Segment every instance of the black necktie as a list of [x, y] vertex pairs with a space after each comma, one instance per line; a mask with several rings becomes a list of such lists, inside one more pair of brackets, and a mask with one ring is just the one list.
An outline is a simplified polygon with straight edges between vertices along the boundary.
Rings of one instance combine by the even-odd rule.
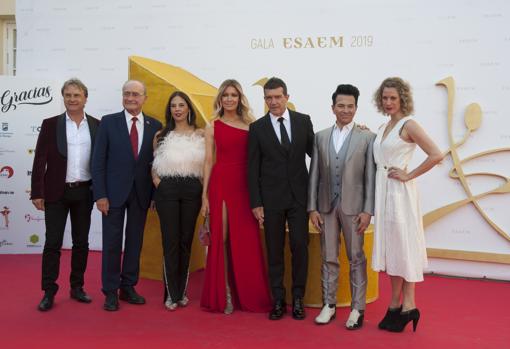
[[284, 122], [283, 124], [284, 118], [279, 116], [278, 121], [280, 124], [280, 126], [281, 144], [284, 149], [288, 151], [290, 149], [290, 145], [291, 145], [289, 137], [285, 127]]

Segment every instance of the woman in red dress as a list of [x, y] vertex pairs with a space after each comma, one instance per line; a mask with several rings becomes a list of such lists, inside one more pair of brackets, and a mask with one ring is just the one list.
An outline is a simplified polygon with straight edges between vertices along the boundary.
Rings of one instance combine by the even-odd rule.
[[205, 310], [230, 314], [235, 309], [256, 312], [267, 312], [271, 307], [267, 276], [260, 239], [259, 226], [250, 209], [247, 176], [248, 127], [254, 119], [246, 98], [239, 83], [235, 80], [226, 80], [221, 85], [215, 101], [215, 118], [205, 131], [206, 148], [201, 215], [209, 214], [211, 237], [211, 241], [208, 251], [204, 286], [202, 294], [201, 305]]

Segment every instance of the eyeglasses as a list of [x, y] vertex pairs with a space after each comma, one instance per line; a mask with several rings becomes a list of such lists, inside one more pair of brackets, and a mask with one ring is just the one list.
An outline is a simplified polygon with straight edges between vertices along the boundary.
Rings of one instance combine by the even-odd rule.
[[137, 98], [145, 95], [143, 93], [128, 91], [123, 91], [122, 95], [124, 96], [122, 97], [133, 97]]

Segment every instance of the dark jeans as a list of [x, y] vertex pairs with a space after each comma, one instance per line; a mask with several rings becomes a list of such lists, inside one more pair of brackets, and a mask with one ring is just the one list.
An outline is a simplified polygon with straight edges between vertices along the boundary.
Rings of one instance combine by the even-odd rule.
[[168, 294], [169, 294], [173, 302], [179, 301], [185, 296], [188, 279], [188, 273], [191, 251], [191, 247], [193, 239], [197, 217], [199, 213], [201, 205], [202, 184], [198, 178], [194, 177], [163, 177], [157, 189], [155, 198], [157, 211], [159, 216], [162, 236], [162, 241], [164, 260], [164, 268], [165, 300]]
[[84, 284], [84, 274], [86, 269], [89, 247], [88, 240], [91, 218], [91, 213], [93, 202], [90, 186], [82, 186], [74, 188], [65, 188], [63, 197], [59, 201], [53, 202], [45, 202], [45, 224], [46, 228], [44, 249], [42, 256], [42, 290], [49, 293], [55, 294], [59, 287], [56, 281], [58, 279], [59, 273], [61, 250], [67, 217], [70, 212], [72, 244], [71, 269], [70, 280], [71, 288], [81, 288]]
[[269, 279], [273, 300], [278, 301], [284, 301], [286, 292], [284, 286], [284, 253], [286, 229], [285, 223], [288, 222], [289, 232], [289, 240], [292, 257], [292, 294], [293, 298], [304, 298], [307, 277], [308, 263], [308, 243], [309, 239], [308, 224], [308, 214], [305, 208], [296, 203], [293, 207], [281, 210], [264, 209], [264, 225], [268, 264]]

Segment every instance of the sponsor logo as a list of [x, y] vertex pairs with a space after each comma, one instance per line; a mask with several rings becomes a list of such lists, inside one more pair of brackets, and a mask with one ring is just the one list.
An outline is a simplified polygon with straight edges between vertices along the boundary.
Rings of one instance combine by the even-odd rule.
[[4, 166], [0, 168], [0, 178], [10, 178], [13, 176], [14, 172], [13, 168], [9, 166]]
[[13, 91], [8, 89], [0, 93], [0, 98], [1, 112], [6, 113], [11, 110], [15, 110], [21, 105], [42, 105], [50, 103], [53, 99], [50, 86], [44, 87], [35, 87], [29, 90]]
[[1, 240], [0, 243], [0, 247], [7, 246], [9, 246], [13, 245], [13, 244], [4, 239], [5, 240]]
[[29, 131], [25, 133], [25, 135], [30, 136], [36, 136], [40, 133], [41, 127], [40, 125], [30, 125], [28, 128]]
[[14, 195], [14, 191], [9, 190], [5, 191], [7, 190], [0, 190], [0, 195]]
[[13, 136], [13, 132], [9, 132], [9, 123], [5, 122], [2, 122], [0, 126], [0, 138], [9, 138]]
[[10, 207], [4, 206], [0, 210], [0, 214], [2, 219], [0, 227], [0, 230], [5, 230], [9, 229], [9, 216], [11, 212], [9, 208]]
[[25, 214], [25, 219], [27, 222], [34, 221], [43, 221], [44, 219], [44, 218], [37, 216], [36, 216], [29, 214]]
[[29, 248], [36, 247], [41, 247], [41, 245], [37, 243], [40, 241], [39, 235], [35, 234], [33, 234], [28, 237], [29, 244], [25, 245]]
[[11, 153], [15, 153], [15, 150], [5, 148], [1, 147], [0, 148], [0, 155], [11, 154]]
[[27, 170], [26, 174], [27, 172], [27, 176], [32, 176], [32, 170]]

